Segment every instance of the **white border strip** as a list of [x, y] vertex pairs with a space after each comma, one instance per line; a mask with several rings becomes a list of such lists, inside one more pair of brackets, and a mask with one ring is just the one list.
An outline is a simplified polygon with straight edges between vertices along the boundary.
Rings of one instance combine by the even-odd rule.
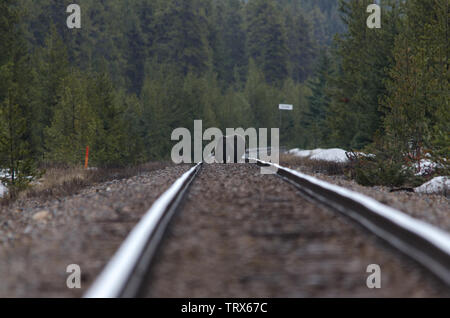
[[84, 298], [114, 298], [119, 297], [128, 279], [136, 265], [151, 235], [156, 229], [158, 223], [170, 203], [176, 196], [181, 189], [186, 180], [193, 174], [200, 164], [198, 164], [185, 173], [164, 193], [156, 200], [150, 209], [133, 229], [99, 276], [84, 296]]
[[330, 183], [323, 181], [311, 176], [302, 173], [295, 170], [280, 166], [280, 165], [262, 161], [258, 159], [261, 163], [271, 165], [279, 169], [295, 175], [323, 188], [334, 192], [344, 197], [348, 198], [361, 204], [375, 213], [416, 234], [427, 240], [446, 253], [450, 255], [450, 234], [434, 226], [417, 219], [413, 218], [405, 213], [383, 204], [370, 197]]

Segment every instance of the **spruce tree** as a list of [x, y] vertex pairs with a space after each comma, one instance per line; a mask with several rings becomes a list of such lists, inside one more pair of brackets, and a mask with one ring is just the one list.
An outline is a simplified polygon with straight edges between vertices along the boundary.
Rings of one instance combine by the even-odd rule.
[[319, 60], [316, 73], [316, 77], [312, 79], [309, 83], [312, 95], [308, 97], [309, 106], [303, 115], [302, 122], [308, 132], [308, 136], [310, 141], [310, 146], [315, 148], [324, 146], [327, 142], [328, 127], [326, 125], [326, 119], [331, 101], [329, 89], [330, 89], [330, 78], [333, 74], [333, 66], [330, 58], [327, 52], [322, 52], [321, 56]]
[[155, 25], [156, 31], [153, 51], [159, 63], [166, 63], [176, 65], [178, 69], [182, 74], [187, 75], [190, 71], [198, 75], [203, 74], [210, 66], [210, 61], [211, 57], [209, 45], [207, 38], [207, 19], [204, 12], [199, 5], [200, 0], [186, 1], [169, 0], [159, 5], [160, 11], [155, 18]]
[[50, 150], [48, 156], [52, 162], [67, 164], [76, 164], [81, 165], [84, 158], [84, 152], [87, 146], [93, 146], [96, 119], [95, 114], [89, 104], [87, 96], [87, 80], [81, 76], [78, 72], [74, 72], [68, 77], [62, 80], [60, 96], [54, 114], [50, 127], [45, 130], [46, 138], [46, 148]]
[[124, 150], [128, 141], [127, 133], [125, 130], [126, 125], [124, 121], [125, 105], [118, 103], [118, 97], [113, 84], [107, 73], [103, 72], [95, 75], [90, 81], [88, 91], [88, 104], [92, 109], [96, 120], [95, 129], [95, 134], [94, 143], [92, 147], [92, 157], [94, 162], [101, 166], [121, 166], [126, 165], [127, 155]]
[[68, 78], [70, 71], [67, 49], [57, 31], [54, 25], [50, 31], [49, 35], [45, 41], [45, 47], [37, 50], [33, 59], [34, 66], [33, 71], [35, 75], [35, 84], [33, 106], [36, 124], [34, 129], [36, 137], [33, 147], [37, 157], [41, 160], [46, 160], [45, 155], [47, 151], [46, 147], [48, 143], [44, 132], [46, 127], [50, 127], [57, 106], [60, 101], [62, 89], [63, 80]]
[[212, 32], [211, 39], [212, 47], [214, 55], [214, 68], [219, 76], [219, 80], [223, 81], [228, 86], [234, 83], [241, 84], [245, 79], [248, 62], [245, 49], [246, 37], [244, 26], [243, 6], [241, 0], [230, 0], [228, 1], [217, 1], [214, 7], [215, 11], [211, 23]]
[[298, 82], [303, 82], [311, 75], [316, 55], [316, 44], [312, 38], [312, 29], [310, 24], [304, 15], [300, 12], [296, 14], [292, 13], [286, 12], [286, 27], [288, 36], [289, 58], [289, 65], [291, 77]]
[[396, 0], [387, 0], [382, 2], [383, 25], [382, 29], [369, 29], [366, 25], [367, 16], [366, 7], [373, 2], [368, 0], [350, 1], [340, 1], [344, 21], [348, 28], [347, 33], [337, 37], [337, 60], [342, 64], [333, 81], [335, 86], [328, 124], [332, 128], [331, 143], [335, 146], [360, 149], [371, 143], [376, 132], [382, 128], [382, 113], [380, 109], [380, 100], [386, 93], [386, 80], [388, 76], [388, 70], [393, 64], [392, 49], [393, 51], [395, 37], [398, 33], [398, 25], [401, 14]]
[[250, 0], [246, 6], [247, 18], [247, 47], [249, 57], [254, 60], [257, 66], [263, 70], [267, 83], [277, 84], [281, 86], [282, 81], [288, 76], [288, 50], [285, 26], [282, 21], [280, 12], [273, 0]]
[[37, 171], [29, 143], [31, 131], [26, 124], [30, 119], [29, 89], [31, 85], [31, 79], [29, 75], [30, 62], [23, 39], [23, 34], [19, 22], [19, 12], [15, 8], [12, 1], [7, 1], [1, 5], [0, 22], [0, 38], [5, 41], [1, 44], [0, 71], [0, 169], [7, 173], [0, 180], [8, 186], [11, 197], [24, 188], [41, 174]]
[[383, 104], [386, 115], [385, 121], [386, 137], [390, 146], [403, 154], [405, 160], [414, 160], [420, 167], [420, 160], [426, 157], [426, 152], [430, 152], [435, 156], [435, 160], [441, 162], [441, 166], [447, 166], [449, 144], [448, 137], [449, 128], [448, 123], [448, 67], [449, 63], [447, 39], [448, 25], [448, 6], [439, 1], [426, 2], [413, 0], [405, 4], [407, 17], [402, 32], [397, 39], [395, 49], [395, 64], [390, 71], [389, 90]]

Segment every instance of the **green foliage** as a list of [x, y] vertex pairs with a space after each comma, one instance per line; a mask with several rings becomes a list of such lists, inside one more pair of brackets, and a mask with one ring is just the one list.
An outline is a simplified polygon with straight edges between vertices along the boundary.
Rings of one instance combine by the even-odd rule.
[[248, 64], [246, 48], [246, 39], [247, 35], [245, 31], [245, 19], [242, 0], [230, 0], [228, 1], [217, 1], [213, 7], [214, 11], [210, 18], [210, 26], [211, 30], [209, 40], [213, 53], [213, 60], [214, 68], [218, 75], [218, 79], [226, 84], [237, 83], [242, 83], [245, 79]]
[[249, 0], [246, 8], [247, 16], [247, 42], [248, 54], [263, 71], [267, 82], [276, 84], [285, 79], [288, 74], [288, 52], [286, 30], [281, 18], [281, 13], [273, 0]]
[[312, 24], [307, 18], [303, 11], [297, 9], [292, 11], [290, 7], [288, 7], [283, 11], [283, 15], [286, 16], [286, 20], [285, 25], [287, 37], [288, 59], [288, 67], [289, 73], [292, 79], [298, 82], [304, 82], [312, 75], [313, 71], [312, 67], [316, 58], [318, 49], [317, 38], [314, 38]]
[[40, 174], [35, 168], [29, 141], [31, 132], [28, 125], [31, 119], [30, 96], [29, 89], [32, 83], [32, 79], [29, 73], [30, 65], [22, 35], [22, 31], [18, 23], [19, 15], [17, 10], [11, 6], [11, 0], [0, 5], [0, 38], [4, 41], [1, 46], [0, 69], [0, 167], [5, 175], [1, 177], [1, 181], [9, 188], [9, 194], [13, 196], [19, 191], [23, 189]]
[[170, 153], [170, 136], [172, 129], [179, 127], [184, 127], [188, 122], [188, 111], [182, 107], [182, 97], [183, 77], [177, 74], [175, 70], [169, 66], [153, 64], [149, 66], [148, 76], [145, 80], [141, 95], [142, 105], [143, 109], [141, 118], [143, 126], [142, 134], [144, 141], [144, 147], [147, 157], [153, 159], [160, 159]]
[[388, 76], [387, 70], [392, 66], [392, 51], [400, 17], [400, 12], [396, 0], [383, 1], [383, 24], [381, 29], [367, 29], [366, 24], [367, 15], [366, 10], [367, 6], [374, 2], [367, 0], [359, 1], [340, 1], [340, 7], [344, 21], [348, 27], [348, 33], [337, 37], [337, 48], [336, 53], [342, 69], [337, 73], [333, 81], [334, 91], [328, 119], [328, 124], [332, 131], [330, 140], [333, 145], [348, 148], [361, 148], [371, 143], [375, 132], [381, 128], [382, 114], [379, 110], [379, 101], [387, 91], [385, 81]]
[[210, 56], [209, 47], [207, 39], [207, 20], [204, 11], [204, 7], [199, 5], [200, 1], [196, 0], [188, 1], [178, 1], [170, 0], [164, 2], [155, 18], [156, 20], [156, 30], [154, 50], [158, 62], [176, 65], [178, 71], [185, 75], [192, 71], [197, 75], [207, 70], [210, 62]]
[[386, 161], [377, 161], [375, 162], [366, 162], [362, 167], [356, 168], [356, 175], [355, 180], [360, 184], [366, 186], [371, 186], [380, 185], [397, 187], [402, 185], [406, 182], [407, 178], [406, 173], [402, 172], [402, 167], [400, 164], [390, 165], [386, 165]]
[[280, 91], [274, 87], [265, 82], [265, 76], [263, 71], [257, 67], [256, 63], [252, 60], [250, 61], [248, 78], [246, 83], [245, 90], [246, 97], [251, 109], [251, 113], [253, 114], [253, 123], [255, 128], [271, 127], [278, 127], [277, 114], [278, 114], [277, 107], [280, 100]]
[[302, 122], [308, 133], [308, 138], [310, 141], [308, 146], [316, 148], [327, 143], [327, 136], [329, 129], [326, 122], [328, 109], [329, 109], [331, 101], [330, 94], [330, 78], [333, 74], [333, 67], [332, 62], [327, 52], [323, 52], [319, 60], [315, 78], [311, 79], [309, 85], [312, 95], [308, 97], [308, 106], [303, 115]]
[[[97, 166], [123, 166], [154, 159], [168, 158], [172, 145], [170, 134], [177, 127], [192, 128], [194, 119], [202, 119], [205, 128], [215, 126], [222, 128], [281, 127], [281, 145], [296, 147], [339, 147], [361, 149], [370, 145], [379, 159], [365, 162], [358, 170], [358, 180], [365, 183], [398, 184], [412, 181], [403, 168], [406, 156], [417, 158], [429, 154], [444, 174], [448, 172], [449, 141], [448, 80], [448, 1], [382, 0], [382, 28], [370, 30], [366, 26], [368, 0], [227, 0], [153, 0], [82, 0], [82, 30], [66, 28], [65, 8], [71, 0], [3, 0], [0, 4], [0, 160], [0, 168], [11, 169], [16, 180], [17, 173], [33, 177], [33, 164], [54, 162], [78, 165], [82, 163], [86, 146], [91, 148], [91, 163]], [[293, 112], [280, 112], [277, 106], [281, 103], [294, 104]], [[377, 134], [382, 141], [382, 147], [373, 140]], [[340, 34], [330, 48], [335, 32]]]
[[389, 148], [389, 146], [382, 138], [376, 137], [376, 142], [367, 149], [372, 154], [369, 156], [358, 155], [352, 158], [351, 169], [350, 169], [353, 176], [358, 183], [365, 186], [371, 186], [380, 185], [394, 187], [398, 187], [406, 184], [414, 187], [424, 183], [421, 177], [415, 175], [415, 171], [412, 167], [407, 165], [407, 162], [402, 154], [394, 149]]
[[119, 103], [114, 87], [109, 76], [105, 73], [101, 73], [91, 78], [88, 90], [88, 101], [95, 115], [96, 122], [94, 143], [92, 147], [93, 160], [97, 165], [108, 166], [122, 166], [127, 164], [129, 154], [125, 152], [126, 146], [128, 139], [125, 122], [124, 121], [125, 105]]
[[351, 149], [364, 149], [377, 156], [360, 158], [353, 172], [358, 182], [368, 185], [379, 184], [397, 186], [406, 183], [414, 186], [424, 178], [414, 176], [423, 159], [431, 160], [437, 164], [435, 173], [445, 175], [449, 173], [450, 136], [448, 95], [449, 71], [448, 22], [449, 14], [448, 1], [433, 0], [429, 1], [412, 0], [408, 1], [387, 0], [382, 2], [382, 29], [368, 29], [365, 25], [367, 17], [365, 9], [372, 1], [364, 0], [356, 1], [340, 0], [340, 11], [347, 26], [347, 32], [336, 37], [336, 46], [332, 52], [338, 66], [334, 74], [330, 72], [330, 65], [316, 70], [316, 78], [309, 82], [313, 94], [309, 98], [309, 106], [302, 119], [304, 126], [308, 128], [306, 134], [306, 147], [320, 147], [335, 146]]
[[390, 77], [387, 83], [388, 91], [382, 105], [385, 112], [384, 127], [386, 132], [385, 137], [391, 149], [395, 149], [407, 156], [414, 156], [418, 162], [428, 153], [434, 161], [438, 163], [441, 173], [449, 173], [448, 159], [450, 154], [449, 125], [450, 114], [448, 102], [449, 82], [449, 74], [448, 69], [449, 63], [448, 32], [448, 3], [433, 0], [427, 2], [412, 0], [405, 3], [405, 11], [407, 15], [401, 32], [396, 40], [394, 51], [395, 64], [389, 72]]
[[96, 125], [95, 115], [88, 102], [87, 89], [87, 81], [78, 73], [73, 73], [62, 81], [61, 95], [55, 109], [53, 118], [50, 125], [45, 130], [46, 149], [48, 149], [48, 158], [51, 162], [74, 164], [81, 164], [84, 159], [84, 149], [88, 146], [93, 144]]
[[40, 173], [36, 170], [30, 154], [30, 147], [25, 137], [26, 131], [26, 122], [23, 110], [15, 101], [16, 98], [14, 89], [11, 89], [7, 97], [0, 106], [0, 151], [1, 155], [0, 160], [0, 164], [5, 175], [0, 178], [0, 181], [8, 187], [10, 195], [15, 195], [17, 191], [25, 189]]

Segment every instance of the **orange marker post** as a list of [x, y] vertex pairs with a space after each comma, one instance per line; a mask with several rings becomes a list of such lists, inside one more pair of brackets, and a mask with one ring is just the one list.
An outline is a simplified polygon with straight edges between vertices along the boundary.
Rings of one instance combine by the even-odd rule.
[[89, 146], [87, 146], [86, 149], [85, 164], [85, 169], [89, 168], [88, 167], [89, 155]]

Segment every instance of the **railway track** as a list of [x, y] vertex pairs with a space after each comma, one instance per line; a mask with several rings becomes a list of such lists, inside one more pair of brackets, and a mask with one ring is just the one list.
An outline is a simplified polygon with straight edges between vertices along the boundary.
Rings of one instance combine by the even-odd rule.
[[163, 235], [168, 223], [179, 206], [190, 185], [198, 173], [202, 165], [201, 162], [182, 175], [153, 205], [129, 235], [103, 271], [86, 294], [85, 298], [117, 298], [121, 297], [126, 298], [134, 297], [139, 290], [141, 282], [146, 273], [152, 257]]
[[[289, 183], [311, 199], [348, 216], [407, 256], [419, 263], [435, 275], [444, 283], [450, 286], [450, 238], [449, 234], [423, 222], [415, 220], [399, 211], [393, 209], [365, 196], [350, 191], [327, 183], [314, 178], [280, 166], [274, 165], [278, 170], [278, 176]], [[154, 255], [157, 248], [171, 219], [180, 206], [190, 187], [202, 168], [202, 164], [198, 164], [183, 175], [159, 198], [131, 233], [85, 295], [88, 298], [134, 297], [142, 295], [141, 291]], [[257, 164], [261, 166], [267, 166], [271, 164], [258, 160]]]

